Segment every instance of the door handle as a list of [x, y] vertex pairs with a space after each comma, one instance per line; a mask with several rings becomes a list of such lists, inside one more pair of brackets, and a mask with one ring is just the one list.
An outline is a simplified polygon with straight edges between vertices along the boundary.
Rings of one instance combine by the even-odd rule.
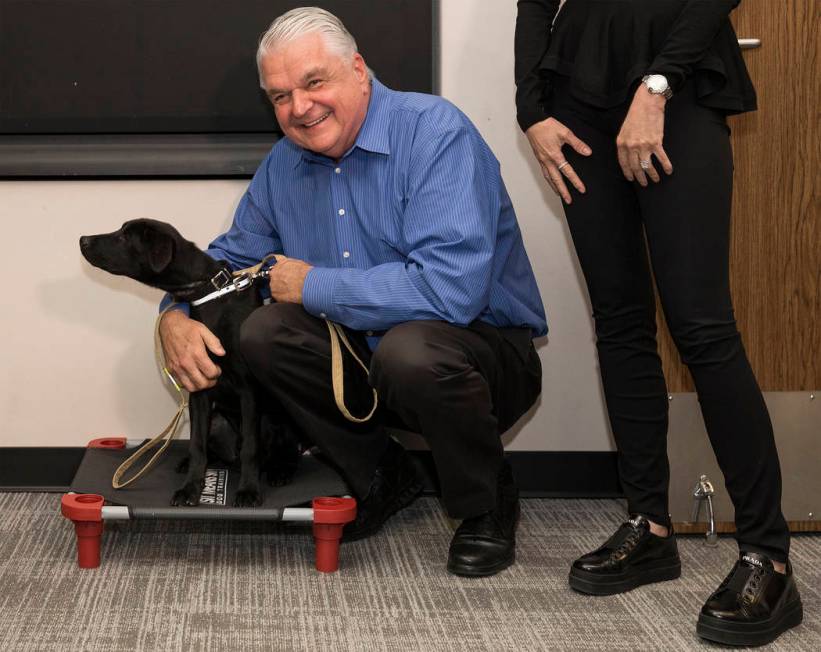
[[738, 38], [738, 44], [742, 50], [759, 48], [761, 45], [761, 40], [756, 38]]

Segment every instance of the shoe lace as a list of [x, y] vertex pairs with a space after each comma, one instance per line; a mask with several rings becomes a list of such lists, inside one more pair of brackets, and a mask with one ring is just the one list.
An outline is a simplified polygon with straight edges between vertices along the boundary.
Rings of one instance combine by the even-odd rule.
[[629, 529], [629, 530], [624, 538], [615, 549], [613, 554], [617, 557], [624, 557], [634, 550], [640, 539], [642, 534], [642, 529], [632, 525], [626, 525]]
[[766, 573], [764, 570], [757, 567], [752, 569], [749, 577], [744, 587], [742, 596], [745, 601], [749, 603], [754, 602], [761, 586], [762, 581]]

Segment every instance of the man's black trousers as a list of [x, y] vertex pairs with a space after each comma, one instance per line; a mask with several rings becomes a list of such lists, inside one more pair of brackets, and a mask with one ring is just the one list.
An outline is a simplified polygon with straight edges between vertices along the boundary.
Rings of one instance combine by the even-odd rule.
[[256, 310], [242, 326], [241, 349], [254, 374], [304, 438], [321, 449], [336, 464], [358, 497], [366, 496], [376, 467], [387, 444], [386, 425], [396, 425], [422, 434], [432, 452], [446, 509], [453, 518], [469, 518], [495, 507], [497, 478], [504, 454], [500, 437], [535, 401], [541, 388], [541, 366], [527, 329], [498, 329], [478, 321], [463, 329], [440, 321], [405, 322], [387, 331], [372, 354], [363, 333], [345, 329], [352, 345], [369, 369], [367, 376], [346, 351], [344, 355], [345, 402], [353, 416], [366, 415], [372, 402], [372, 387], [378, 391], [380, 406], [372, 419], [362, 425], [346, 420], [336, 406], [332, 389], [330, 340], [326, 322], [307, 313], [301, 305], [272, 303]]
[[586, 158], [565, 147], [564, 153], [587, 187], [585, 195], [571, 189], [573, 202], [564, 208], [592, 303], [600, 367], [612, 431], [618, 448], [620, 476], [630, 512], [667, 524], [669, 472], [666, 448], [668, 420], [667, 391], [656, 343], [655, 309], [650, 270], [652, 265], [666, 321], [682, 359], [693, 377], [706, 427], [734, 507], [738, 542], [743, 550], [762, 552], [783, 563], [788, 555], [789, 532], [781, 511], [781, 476], [770, 418], [736, 327], [729, 286], [729, 249], [733, 163], [726, 118], [721, 112], [699, 105], [689, 83], [666, 104], [664, 146], [675, 170], [669, 178], [653, 159], [662, 181], [644, 188], [626, 181], [618, 164], [615, 141], [628, 107], [601, 110], [573, 99], [563, 78], [556, 79], [552, 114], [592, 148], [593, 154]]

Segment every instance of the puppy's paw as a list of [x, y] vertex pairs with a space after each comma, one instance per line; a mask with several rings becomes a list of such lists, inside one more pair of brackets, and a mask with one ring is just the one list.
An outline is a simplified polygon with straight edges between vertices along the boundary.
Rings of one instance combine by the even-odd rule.
[[193, 482], [189, 482], [174, 493], [171, 502], [171, 506], [198, 506], [202, 487]]
[[234, 502], [234, 507], [257, 507], [261, 505], [263, 501], [263, 497], [259, 489], [254, 487], [246, 487], [248, 488], [239, 489], [235, 497]]

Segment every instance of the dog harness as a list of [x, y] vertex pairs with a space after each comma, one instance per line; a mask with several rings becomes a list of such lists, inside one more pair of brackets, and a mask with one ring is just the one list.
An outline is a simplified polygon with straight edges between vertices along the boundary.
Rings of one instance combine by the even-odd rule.
[[223, 269], [211, 279], [211, 284], [215, 287], [214, 291], [198, 299], [191, 301], [189, 305], [198, 306], [232, 293], [244, 290], [252, 286], [255, 281], [268, 275], [271, 267], [263, 268], [264, 264], [271, 258], [267, 257], [261, 263], [247, 270], [243, 270], [231, 276]]

